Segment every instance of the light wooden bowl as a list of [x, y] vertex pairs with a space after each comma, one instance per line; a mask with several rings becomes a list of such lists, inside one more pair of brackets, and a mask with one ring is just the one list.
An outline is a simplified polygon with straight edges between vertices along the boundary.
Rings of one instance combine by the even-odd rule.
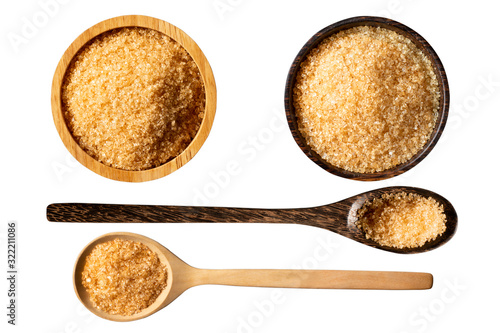
[[[210, 65], [198, 45], [185, 33], [175, 26], [164, 21], [151, 17], [136, 15], [130, 15], [112, 18], [101, 22], [93, 26], [84, 32], [71, 44], [63, 55], [57, 67], [53, 78], [51, 99], [53, 119], [57, 130], [64, 144], [71, 154], [82, 164], [89, 169], [102, 176], [115, 180], [131, 182], [139, 182], [157, 179], [168, 175], [181, 167], [194, 157], [207, 138], [211, 129], [215, 115], [216, 107], [216, 89], [215, 80]], [[95, 37], [107, 31], [124, 27], [142, 27], [156, 30], [172, 38], [186, 49], [197, 65], [203, 80], [206, 98], [204, 116], [200, 127], [195, 137], [185, 150], [173, 159], [158, 167], [141, 171], [130, 171], [118, 169], [105, 165], [87, 154], [75, 141], [66, 124], [63, 113], [61, 95], [62, 82], [67, 69], [73, 58], [84, 45]]]
[[[446, 74], [443, 66], [437, 54], [425, 39], [412, 29], [398, 22], [386, 18], [366, 16], [361, 16], [342, 20], [327, 27], [318, 32], [302, 47], [291, 66], [288, 74], [285, 91], [285, 109], [288, 123], [292, 134], [296, 142], [303, 152], [315, 163], [330, 173], [349, 179], [367, 181], [387, 179], [403, 173], [412, 168], [424, 159], [434, 147], [442, 134], [447, 120], [449, 109], [449, 88]], [[435, 127], [429, 139], [422, 149], [407, 161], [392, 168], [378, 172], [368, 173], [351, 172], [333, 165], [325, 160], [310, 147], [298, 128], [296, 112], [293, 103], [293, 90], [298, 72], [301, 64], [306, 58], [310, 51], [315, 48], [325, 39], [339, 32], [357, 26], [369, 26], [380, 27], [395, 31], [411, 40], [430, 60], [436, 74], [441, 98]]]

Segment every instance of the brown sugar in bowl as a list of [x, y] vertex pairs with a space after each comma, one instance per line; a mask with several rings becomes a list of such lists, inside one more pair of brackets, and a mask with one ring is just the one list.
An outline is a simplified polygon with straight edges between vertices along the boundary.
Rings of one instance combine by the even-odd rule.
[[[302, 48], [296, 57], [288, 73], [285, 91], [285, 109], [290, 130], [296, 142], [303, 152], [313, 161], [328, 172], [345, 178], [365, 181], [387, 179], [405, 172], [413, 167], [425, 158], [436, 144], [445, 126], [448, 115], [449, 105], [449, 90], [447, 78], [442, 63], [433, 49], [420, 35], [408, 27], [398, 22], [386, 18], [362, 16], [350, 18], [333, 24], [316, 33]], [[333, 154], [325, 157], [325, 151], [316, 150], [310, 143], [315, 140], [322, 145], [327, 137], [311, 138], [304, 134], [304, 122], [311, 121], [310, 119], [304, 120], [295, 105], [296, 91], [297, 82], [303, 82], [304, 75], [302, 66], [307, 66], [307, 60], [316, 67], [318, 59], [309, 60], [309, 55], [315, 56], [321, 52], [319, 47], [331, 37], [340, 33], [345, 34], [352, 30], [362, 31], [363, 27], [368, 27], [366, 30], [394, 32], [404, 40], [409, 40], [430, 64], [437, 86], [436, 90], [439, 100], [435, 102], [436, 108], [434, 117], [435, 121], [434, 125], [427, 133], [427, 139], [423, 140], [420, 147], [406, 158], [406, 160], [382, 167], [378, 166], [372, 168], [362, 154], [355, 155], [360, 151], [346, 151], [346, 159], [348, 167], [343, 167], [340, 163], [332, 164]], [[341, 128], [340, 132], [343, 136], [341, 143], [352, 147], [352, 141], [357, 140]], [[358, 160], [365, 164], [364, 170], [351, 168], [349, 164], [352, 155], [352, 160]], [[332, 128], [326, 128], [328, 121], [323, 121], [318, 131], [326, 131], [330, 136]], [[349, 122], [350, 116], [359, 116], [359, 110], [355, 109], [344, 118]], [[338, 61], [351, 61], [356, 66], [366, 66], [366, 64], [359, 65], [358, 59], [344, 59]], [[355, 136], [363, 138], [364, 132], [355, 132]], [[326, 82], [322, 78], [313, 77], [318, 82]], [[318, 100], [319, 105], [326, 105], [323, 100]], [[401, 151], [408, 152], [407, 147], [403, 146]], [[370, 52], [372, 45], [368, 45], [366, 49]], [[324, 119], [325, 114], [320, 114], [319, 118]], [[378, 116], [386, 117], [382, 111]], [[319, 62], [328, 60], [319, 58]], [[332, 113], [339, 110], [332, 108]], [[384, 83], [391, 81], [383, 79]], [[357, 73], [348, 73], [352, 75]]]
[[[129, 15], [109, 19], [96, 24], [84, 32], [71, 44], [63, 55], [57, 67], [53, 78], [51, 99], [53, 119], [57, 130], [64, 144], [70, 153], [82, 164], [89, 169], [100, 175], [110, 179], [131, 182], [139, 182], [153, 180], [166, 176], [186, 164], [199, 150], [207, 138], [211, 129], [215, 115], [216, 105], [216, 89], [214, 76], [210, 66], [202, 51], [194, 41], [180, 29], [164, 21], [151, 17], [136, 15]], [[65, 115], [65, 103], [63, 99], [66, 75], [81, 51], [86, 49], [96, 38], [106, 38], [106, 34], [111, 34], [122, 29], [151, 31], [153, 35], [165, 36], [179, 46], [194, 63], [201, 81], [204, 92], [204, 110], [199, 113], [203, 118], [198, 122], [194, 137], [189, 138], [191, 134], [186, 135], [189, 140], [181, 148], [177, 147], [177, 152], [160, 164], [138, 169], [128, 169], [101, 161], [86, 148], [84, 149], [73, 135]], [[164, 147], [162, 142], [157, 143], [152, 149], [158, 149], [157, 146]], [[159, 117], [161, 121], [168, 122], [156, 114], [156, 118], [152, 117], [153, 121]], [[148, 124], [141, 123], [142, 127], [148, 129]], [[182, 125], [176, 127], [183, 128], [186, 126]], [[87, 123], [92, 127], [92, 121]], [[156, 124], [150, 124], [154, 129]], [[98, 138], [105, 142], [102, 138]]]

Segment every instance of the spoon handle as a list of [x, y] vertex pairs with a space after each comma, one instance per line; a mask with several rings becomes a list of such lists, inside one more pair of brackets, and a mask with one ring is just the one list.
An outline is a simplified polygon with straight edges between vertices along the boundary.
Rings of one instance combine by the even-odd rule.
[[288, 288], [342, 289], [363, 289], [406, 290], [429, 289], [433, 286], [433, 278], [432, 274], [427, 273], [372, 271], [353, 271], [331, 270], [275, 270], [271, 269], [259, 270], [237, 270], [198, 270], [200, 284], [211, 284], [241, 286]]
[[340, 203], [317, 207], [294, 209], [265, 209], [243, 208], [213, 207], [181, 206], [135, 205], [100, 204], [70, 203], [60, 203], [47, 206], [47, 220], [55, 222], [130, 222], [134, 223], [141, 222], [174, 223], [209, 222], [240, 223], [256, 222], [261, 223], [294, 223], [319, 226], [323, 223], [327, 223], [331, 226], [332, 221], [338, 220], [340, 225], [345, 224], [350, 205]]

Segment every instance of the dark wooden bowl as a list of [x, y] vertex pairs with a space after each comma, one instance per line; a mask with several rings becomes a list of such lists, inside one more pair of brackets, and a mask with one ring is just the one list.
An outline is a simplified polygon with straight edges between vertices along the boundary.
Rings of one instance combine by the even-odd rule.
[[[304, 153], [313, 161], [328, 172], [345, 178], [366, 181], [387, 179], [403, 173], [412, 168], [425, 158], [434, 147], [441, 136], [447, 120], [449, 109], [449, 86], [444, 68], [437, 54], [425, 39], [412, 29], [398, 22], [386, 18], [366, 16], [361, 16], [342, 20], [327, 27], [316, 33], [302, 48], [294, 60], [288, 73], [285, 91], [285, 108], [288, 124], [295, 140]], [[392, 30], [410, 39], [430, 60], [437, 76], [440, 93], [440, 103], [436, 125], [428, 141], [421, 150], [406, 162], [386, 170], [373, 173], [360, 173], [348, 171], [333, 165], [326, 161], [308, 146], [307, 142], [298, 129], [296, 113], [293, 104], [293, 90], [300, 65], [305, 59], [311, 50], [315, 48], [325, 39], [341, 31], [357, 26], [371, 26], [380, 27]]]

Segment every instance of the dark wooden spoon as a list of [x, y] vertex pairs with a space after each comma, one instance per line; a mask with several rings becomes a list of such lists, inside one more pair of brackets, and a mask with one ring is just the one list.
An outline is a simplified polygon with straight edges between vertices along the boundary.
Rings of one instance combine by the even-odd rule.
[[[447, 199], [431, 191], [413, 187], [387, 187], [359, 194], [335, 203], [316, 207], [292, 209], [266, 209], [244, 208], [175, 206], [140, 205], [94, 204], [78, 203], [60, 203], [52, 204], [47, 207], [47, 220], [54, 222], [92, 222], [143, 223], [147, 222], [160, 223], [271, 223], [300, 224], [323, 228], [339, 234], [356, 241], [372, 247], [392, 252], [405, 254], [425, 252], [439, 247], [448, 241], [455, 234], [458, 220], [455, 209]], [[357, 216], [357, 211], [365, 202], [386, 193], [391, 193], [400, 191], [419, 194], [425, 197], [431, 197], [443, 205], [446, 216], [446, 230], [442, 235], [420, 247], [414, 248], [398, 248], [383, 246], [365, 237], [365, 233], [356, 226]]]

